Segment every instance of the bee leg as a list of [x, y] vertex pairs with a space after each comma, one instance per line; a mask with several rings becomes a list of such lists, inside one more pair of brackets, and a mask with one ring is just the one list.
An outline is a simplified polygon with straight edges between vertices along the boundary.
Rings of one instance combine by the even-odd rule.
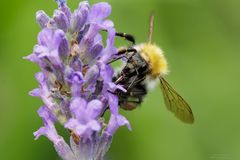
[[133, 100], [129, 100], [126, 102], [130, 103], [141, 104], [142, 103], [142, 99], [138, 98], [139, 99], [135, 101]]
[[132, 98], [136, 98], [136, 100], [129, 100], [127, 99], [123, 100], [122, 104], [120, 104], [120, 107], [126, 110], [133, 110], [137, 108], [142, 102], [143, 100], [143, 96], [147, 93], [144, 91], [140, 91], [140, 90], [136, 92], [134, 92], [136, 91], [130, 92], [130, 97]]
[[120, 50], [119, 50], [117, 54], [118, 55], [126, 54], [130, 52], [136, 53], [138, 51], [134, 48], [125, 48]]
[[116, 36], [122, 37], [131, 42], [132, 42], [133, 46], [135, 43], [135, 39], [133, 35], [125, 33], [120, 32], [116, 32]]
[[107, 63], [108, 64], [112, 63], [120, 59], [125, 58], [128, 60], [130, 59], [126, 56], [127, 53], [132, 52], [133, 52], [133, 53], [132, 57], [137, 51], [137, 50], [133, 48], [127, 48], [119, 50], [117, 54], [116, 55], [120, 56], [112, 60]]
[[[124, 38], [129, 41], [132, 42], [133, 45], [135, 45], [135, 39], [133, 35], [122, 32], [116, 32], [115, 35], [120, 37]], [[102, 30], [107, 32], [107, 30], [104, 29]]]
[[121, 76], [113, 82], [115, 83], [116, 84], [117, 84], [121, 81], [123, 80], [124, 76], [123, 75]]
[[137, 98], [137, 100], [128, 100], [128, 102], [136, 103], [137, 104], [141, 104], [143, 100], [143, 98], [147, 93], [146, 89], [144, 88], [138, 88], [137, 90], [133, 91], [130, 92], [130, 96], [133, 97]]
[[[135, 81], [135, 83], [136, 83], [135, 80], [136, 80], [139, 75], [139, 73], [137, 69], [136, 68], [137, 64], [133, 61], [134, 63], [133, 64], [135, 67], [134, 66], [136, 74], [135, 76], [128, 87], [128, 89], [130, 89]], [[135, 51], [134, 53], [130, 58], [136, 53]]]
[[123, 58], [127, 58], [124, 54], [123, 56], [116, 58], [108, 62], [107, 64], [110, 64], [118, 60]]
[[138, 73], [136, 69], [137, 74], [133, 79], [127, 89], [128, 91], [130, 89], [137, 78], [138, 77]]

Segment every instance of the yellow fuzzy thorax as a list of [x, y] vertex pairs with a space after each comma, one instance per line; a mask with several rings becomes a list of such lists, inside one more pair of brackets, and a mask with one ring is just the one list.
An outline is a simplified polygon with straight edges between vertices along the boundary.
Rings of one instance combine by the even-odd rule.
[[151, 77], [155, 79], [156, 78], [163, 75], [167, 74], [168, 70], [166, 58], [165, 58], [162, 50], [157, 46], [153, 44], [147, 43], [142, 43], [144, 44], [137, 45], [136, 48], [141, 56], [148, 62], [150, 69], [150, 73]]

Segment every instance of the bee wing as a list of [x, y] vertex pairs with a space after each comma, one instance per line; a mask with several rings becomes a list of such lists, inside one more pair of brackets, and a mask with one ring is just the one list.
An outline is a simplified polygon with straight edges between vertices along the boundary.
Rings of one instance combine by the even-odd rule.
[[191, 109], [187, 102], [177, 93], [163, 77], [159, 77], [161, 85], [161, 87], [165, 103], [167, 109], [174, 113], [177, 118], [186, 123], [188, 123], [192, 124], [194, 121], [194, 117]]

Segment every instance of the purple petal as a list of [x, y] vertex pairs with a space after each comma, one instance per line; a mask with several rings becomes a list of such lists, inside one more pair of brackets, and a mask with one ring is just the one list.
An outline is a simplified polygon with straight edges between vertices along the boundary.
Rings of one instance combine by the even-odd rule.
[[50, 139], [53, 143], [57, 143], [59, 139], [60, 139], [62, 138], [58, 135], [53, 123], [55, 120], [54, 116], [52, 114], [48, 108], [44, 106], [42, 107], [40, 107], [38, 111], [39, 116], [43, 119], [44, 123], [44, 127], [41, 127], [38, 131], [37, 130], [34, 134], [37, 140], [40, 137], [38, 136], [44, 135]]
[[86, 113], [88, 113], [88, 114], [91, 119], [96, 119], [100, 114], [101, 116], [103, 106], [102, 102], [98, 100], [93, 100], [88, 103]]
[[51, 66], [47, 63], [46, 59], [42, 58], [38, 55], [45, 54], [46, 51], [47, 53], [47, 48], [43, 46], [35, 45], [34, 48], [34, 53], [31, 54], [23, 58], [26, 59], [32, 62], [36, 63], [44, 70], [46, 70], [50, 72], [52, 71]]
[[66, 0], [54, 0], [59, 4], [57, 5], [62, 6], [66, 4]]
[[53, 18], [55, 22], [56, 23], [58, 28], [64, 30], [62, 31], [66, 32], [69, 26], [70, 26], [68, 18], [65, 14], [65, 13], [59, 10], [55, 10]]
[[84, 35], [84, 39], [86, 42], [84, 43], [91, 41], [89, 40], [94, 41], [94, 38], [98, 33], [100, 29], [101, 28], [97, 25], [95, 24], [91, 24], [93, 25], [90, 25], [90, 27], [87, 32], [85, 36]]
[[70, 63], [71, 68], [75, 71], [81, 71], [82, 69], [82, 63], [78, 57], [77, 56], [73, 56], [75, 57], [72, 57], [72, 59]]
[[[69, 25], [70, 23], [71, 15], [71, 11], [69, 7], [65, 4], [64, 4], [60, 6], [59, 9], [60, 11], [61, 9], [62, 13], [63, 11], [66, 16], [68, 20]], [[64, 1], [65, 0], [63, 0], [63, 1]]]
[[99, 75], [99, 70], [97, 65], [92, 66], [91, 68], [89, 68], [84, 77], [85, 81], [92, 81], [92, 80], [96, 81], [96, 79]]
[[79, 135], [83, 133], [85, 130], [85, 126], [81, 124], [78, 120], [74, 118], [70, 118], [64, 125], [64, 127], [70, 129], [74, 131], [74, 133]]
[[46, 47], [50, 49], [48, 50], [58, 49], [59, 46], [63, 38], [65, 37], [64, 32], [58, 29], [54, 31], [53, 29], [45, 28], [39, 33], [38, 37], [38, 41], [39, 45], [45, 46]]
[[100, 131], [101, 127], [98, 121], [94, 120], [92, 120], [87, 123], [89, 124], [87, 124], [90, 129], [91, 129], [90, 132], [95, 131]]
[[95, 44], [94, 46], [90, 48], [89, 53], [87, 53], [88, 57], [88, 62], [90, 65], [95, 62], [96, 62], [96, 61], [99, 57], [99, 56], [102, 52], [103, 49], [103, 45], [101, 44]]
[[107, 48], [112, 51], [116, 51], [116, 49], [114, 47], [114, 43], [116, 32], [117, 31], [113, 28], [109, 28], [108, 31], [107, 45], [106, 49]]
[[115, 34], [116, 32], [114, 28], [110, 28], [109, 30], [108, 28], [108, 32], [107, 45], [103, 52], [104, 53], [101, 58], [100, 61], [106, 64], [111, 59], [113, 55], [117, 53], [117, 49], [114, 46]]
[[38, 113], [39, 115], [43, 120], [45, 124], [52, 125], [55, 120], [56, 120], [54, 116], [51, 112], [46, 106], [43, 106], [39, 108]]
[[83, 139], [79, 141], [80, 142], [76, 144], [76, 142], [75, 142], [73, 137], [71, 135], [70, 144], [72, 149], [77, 159], [78, 160], [88, 160], [92, 159], [91, 160], [95, 159], [95, 155], [92, 153], [94, 153], [93, 149], [94, 150], [92, 146], [93, 146], [92, 141], [89, 139], [85, 140], [85, 138], [83, 141]]
[[112, 114], [109, 121], [108, 125], [105, 131], [107, 133], [111, 135], [113, 135], [120, 126], [127, 125], [128, 129], [131, 130], [131, 127], [127, 119], [121, 115], [114, 115]]
[[118, 113], [118, 99], [117, 95], [110, 93], [106, 94], [108, 95], [109, 107], [112, 114], [117, 115]]
[[50, 17], [43, 11], [41, 10], [37, 12], [36, 15], [36, 19], [40, 27], [43, 28], [47, 27], [48, 21], [49, 23]]
[[99, 44], [103, 46], [102, 39], [102, 35], [98, 33], [94, 38], [94, 44], [97, 45]]
[[76, 40], [77, 42], [81, 42], [83, 38], [88, 31], [90, 27], [90, 24], [85, 24], [83, 29], [81, 30], [77, 36]]
[[94, 4], [91, 9], [89, 17], [89, 21], [97, 21], [95, 22], [99, 23], [104, 20], [104, 19], [110, 15], [111, 11], [111, 7], [108, 3], [104, 2], [99, 2], [101, 3]]
[[34, 89], [28, 93], [30, 94], [28, 95], [35, 97], [40, 97], [41, 95], [41, 90], [38, 88]]
[[106, 29], [113, 28], [114, 27], [114, 23], [110, 20], [106, 20], [101, 24], [102, 28]]
[[65, 81], [70, 85], [72, 85], [73, 80], [72, 77], [73, 79], [72, 75], [75, 73], [73, 69], [74, 68], [69, 67], [71, 66], [66, 66], [64, 70], [64, 81]]
[[83, 1], [79, 3], [78, 11], [79, 10], [81, 12], [87, 10], [91, 9], [90, 8], [90, 6], [87, 0], [85, 1]]
[[[61, 53], [61, 51], [66, 51], [69, 49], [65, 48], [65, 49], [60, 47], [60, 53], [59, 51], [59, 47], [62, 42], [66, 40], [65, 37], [64, 33], [63, 31], [58, 29], [56, 30], [51, 29], [47, 28], [44, 28], [39, 34], [38, 38], [39, 44], [35, 49], [34, 51], [39, 54], [38, 57], [38, 58], [42, 58], [47, 57], [50, 61], [56, 70], [64, 69], [63, 68], [63, 61], [62, 61], [60, 56], [63, 56], [64, 53]], [[66, 43], [66, 46], [61, 46], [64, 47], [68, 47]], [[66, 52], [65, 54], [67, 54]]]
[[[61, 71], [61, 70], [64, 66], [63, 67], [63, 63], [59, 56], [59, 52], [56, 50], [51, 51], [46, 57], [51, 61], [51, 62], [54, 67], [59, 71]], [[44, 55], [43, 53], [42, 55]]]
[[79, 32], [83, 26], [87, 19], [89, 11], [90, 6], [89, 5], [87, 1], [84, 1], [80, 3], [78, 10], [75, 10], [72, 17], [71, 21], [71, 25], [73, 32]]
[[[85, 35], [83, 37], [81, 41], [79, 46], [81, 50], [81, 55], [86, 55], [84, 54], [88, 52], [90, 47], [93, 45], [94, 39], [94, 38], [98, 33], [100, 29], [101, 28], [97, 25], [95, 24], [91, 24], [89, 28]], [[85, 59], [86, 59], [86, 57], [82, 58]]]
[[73, 130], [75, 134], [76, 134], [87, 139], [88, 138], [89, 138], [94, 131], [99, 131], [101, 128], [100, 124], [95, 120], [91, 120], [85, 123], [81, 123], [79, 120], [71, 118], [68, 122], [66, 122], [64, 126], [69, 129]]
[[48, 108], [44, 106], [45, 107], [41, 107], [38, 111], [38, 113], [43, 120], [45, 125], [45, 126], [40, 128], [38, 131], [34, 132], [35, 139], [37, 139], [40, 137], [38, 136], [44, 135], [50, 139], [54, 144], [56, 150], [62, 159], [67, 160], [75, 160], [74, 155], [70, 148], [61, 136], [58, 135], [53, 123], [54, 119], [51, 113]]
[[35, 45], [34, 48], [34, 55], [35, 53], [38, 57], [39, 58], [40, 57], [41, 59], [41, 54], [46, 54], [46, 56], [48, 51], [49, 51], [47, 47], [42, 45]]
[[[84, 38], [82, 43], [81, 44], [82, 47], [84, 43], [88, 48], [87, 50], [86, 48], [86, 51], [82, 58], [83, 62], [88, 63], [90, 65], [94, 64], [101, 54], [103, 49], [102, 38], [101, 34], [97, 33], [96, 35], [96, 32], [92, 32], [92, 36], [93, 40], [89, 40], [85, 38]], [[96, 25], [94, 25], [96, 28], [99, 29]], [[89, 29], [94, 29], [94, 27], [92, 27]]]
[[35, 76], [38, 82], [40, 87], [39, 87], [41, 90], [41, 97], [46, 106], [53, 111], [53, 110], [56, 111], [56, 108], [54, 103], [53, 102], [52, 98], [50, 97], [51, 93], [49, 89], [49, 87], [47, 83], [46, 76], [45, 77], [44, 73], [40, 72], [35, 75]]
[[77, 160], [73, 152], [69, 146], [64, 140], [63, 137], [62, 139], [57, 142], [59, 143], [54, 144], [54, 146], [59, 156], [64, 160]]
[[71, 76], [70, 75], [70, 80], [72, 84], [71, 91], [72, 89], [72, 96], [75, 97], [81, 96], [82, 87], [83, 81], [83, 76], [81, 72], [73, 72]]
[[65, 38], [67, 37], [63, 37], [63, 38], [59, 46], [59, 54], [62, 60], [66, 60], [68, 55], [70, 54], [69, 49], [70, 51], [70, 47], [67, 39]]
[[35, 74], [35, 77], [41, 87], [44, 85], [45, 85], [45, 76], [43, 72], [39, 72]]
[[29, 55], [22, 58], [28, 60], [32, 62], [37, 62], [39, 60], [38, 56], [34, 53], [33, 53]]
[[83, 116], [85, 112], [87, 105], [87, 101], [85, 99], [78, 97], [79, 98], [74, 98], [70, 105], [70, 109], [73, 116], [74, 114], [74, 117], [78, 119], [82, 119], [84, 118]]
[[48, 28], [44, 28], [38, 35], [38, 41], [39, 45], [46, 46], [47, 46], [52, 43], [53, 30]]
[[99, 76], [99, 70], [97, 65], [92, 66], [91, 68], [89, 68], [84, 77], [84, 82], [85, 80], [84, 87], [87, 89], [91, 89], [95, 84]]
[[86, 17], [82, 18], [82, 14], [77, 10], [75, 11], [74, 11], [71, 21], [71, 26], [72, 32], [76, 32], [80, 31], [82, 27], [84, 24], [84, 23], [83, 19], [87, 19], [85, 18]]
[[113, 68], [109, 65], [107, 65], [103, 63], [100, 61], [98, 62], [98, 66], [100, 69], [100, 74], [105, 83], [112, 82], [112, 78], [114, 73]]
[[52, 38], [52, 40], [53, 44], [52, 44], [55, 49], [55, 46], [58, 50], [60, 43], [61, 43], [64, 38], [65, 40], [65, 33], [61, 30], [57, 29], [57, 31], [56, 29]]
[[100, 142], [98, 148], [97, 155], [98, 155], [96, 159], [102, 159], [109, 149], [112, 142], [113, 135], [107, 134], [109, 133], [104, 132], [102, 136], [101, 137]]

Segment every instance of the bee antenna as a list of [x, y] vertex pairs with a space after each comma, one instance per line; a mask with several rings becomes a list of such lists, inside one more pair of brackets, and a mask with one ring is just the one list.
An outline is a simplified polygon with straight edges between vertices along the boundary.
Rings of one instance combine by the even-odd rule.
[[152, 39], [153, 30], [154, 24], [154, 13], [153, 11], [150, 15], [149, 27], [148, 38], [148, 43], [151, 43]]

